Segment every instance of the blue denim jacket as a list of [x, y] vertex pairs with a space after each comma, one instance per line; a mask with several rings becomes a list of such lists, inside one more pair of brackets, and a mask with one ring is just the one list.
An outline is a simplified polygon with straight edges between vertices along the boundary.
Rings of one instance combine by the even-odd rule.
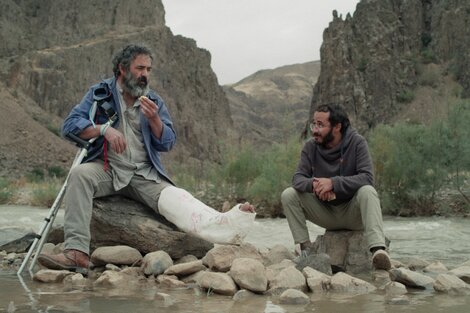
[[[158, 113], [163, 123], [163, 131], [160, 139], [156, 138], [151, 131], [147, 118], [141, 113], [140, 120], [142, 133], [144, 141], [144, 145], [151, 162], [160, 175], [171, 181], [165, 171], [161, 163], [160, 156], [160, 152], [170, 151], [176, 142], [176, 134], [167, 108], [163, 101], [157, 93], [151, 90], [146, 96], [158, 105]], [[89, 112], [94, 101], [93, 97], [95, 89], [103, 87], [107, 88], [112, 94], [108, 102], [110, 103], [114, 111], [118, 113], [118, 118], [113, 126], [117, 127], [120, 121], [121, 111], [117, 101], [118, 97], [115, 78], [109, 78], [91, 87], [79, 104], [76, 105], [65, 120], [62, 129], [62, 135], [66, 138], [67, 134], [71, 133], [77, 136], [85, 129], [93, 124], [89, 118]], [[90, 147], [83, 162], [88, 162], [98, 157], [103, 151], [104, 136], [100, 136]], [[95, 124], [103, 124], [107, 122], [108, 118], [104, 112], [97, 110], [95, 117]]]

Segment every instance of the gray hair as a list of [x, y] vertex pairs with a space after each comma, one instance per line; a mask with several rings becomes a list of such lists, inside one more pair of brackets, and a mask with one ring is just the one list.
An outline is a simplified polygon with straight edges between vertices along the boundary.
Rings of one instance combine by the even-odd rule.
[[125, 47], [114, 56], [112, 61], [113, 65], [113, 72], [116, 78], [119, 76], [120, 70], [119, 66], [121, 65], [128, 71], [130, 67], [131, 62], [139, 55], [148, 55], [153, 61], [153, 57], [151, 51], [147, 47], [133, 44], [130, 44]]

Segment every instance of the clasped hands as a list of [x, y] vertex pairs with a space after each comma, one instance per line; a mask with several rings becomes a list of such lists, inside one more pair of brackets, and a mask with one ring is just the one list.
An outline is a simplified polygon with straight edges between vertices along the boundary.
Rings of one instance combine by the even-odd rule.
[[333, 183], [331, 179], [329, 178], [314, 178], [312, 183], [313, 191], [320, 200], [324, 201], [328, 201], [335, 200], [336, 196], [333, 190]]

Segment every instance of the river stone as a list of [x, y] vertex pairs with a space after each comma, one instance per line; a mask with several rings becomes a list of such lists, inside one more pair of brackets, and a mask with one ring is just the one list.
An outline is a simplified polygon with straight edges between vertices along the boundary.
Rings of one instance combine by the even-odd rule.
[[293, 266], [284, 269], [280, 271], [270, 283], [269, 288], [270, 294], [277, 294], [282, 292], [288, 289], [295, 289], [303, 291], [307, 291], [307, 286], [306, 279], [302, 273]]
[[284, 260], [278, 264], [274, 264], [266, 267], [266, 275], [268, 282], [268, 284], [272, 284], [271, 283], [274, 279], [283, 269], [297, 265], [293, 262], [293, 261], [285, 259], [287, 260]]
[[280, 296], [280, 303], [283, 304], [306, 304], [310, 303], [310, 298], [305, 294], [301, 291], [294, 289], [286, 289]]
[[328, 275], [332, 275], [332, 268], [329, 254], [323, 253], [319, 253], [317, 254], [311, 253], [306, 256], [301, 256], [294, 260], [296, 264], [296, 268], [300, 271], [307, 266], [315, 269]]
[[162, 287], [169, 288], [182, 288], [186, 287], [186, 285], [183, 281], [177, 280], [179, 279], [175, 276], [159, 275], [158, 277], [158, 281]]
[[331, 281], [331, 276], [309, 267], [305, 267], [302, 271], [302, 272], [306, 279], [307, 283], [307, 285], [312, 292], [316, 293], [326, 291], [329, 289], [330, 279]]
[[406, 294], [407, 292], [406, 286], [398, 282], [388, 282], [390, 283], [386, 284], [384, 288], [387, 295], [390, 296], [394, 296]]
[[248, 290], [243, 289], [238, 291], [235, 294], [231, 299], [237, 302], [241, 302], [252, 297], [256, 296], [256, 294]]
[[142, 259], [142, 256], [138, 250], [132, 247], [120, 245], [122, 246], [118, 246], [100, 247], [95, 250], [94, 251], [91, 256], [91, 260], [94, 265], [104, 265], [108, 264], [123, 265], [128, 265], [139, 264]]
[[462, 280], [455, 275], [445, 274], [439, 274], [436, 278], [433, 286], [434, 290], [439, 292], [452, 294], [459, 295], [470, 295], [470, 287]]
[[88, 280], [81, 274], [80, 273], [76, 273], [76, 274], [66, 276], [63, 281], [64, 285], [72, 289], [81, 289], [88, 285]]
[[111, 197], [98, 198], [94, 199], [93, 204], [92, 218], [90, 227], [91, 233], [91, 246], [92, 250], [98, 247], [104, 246], [125, 245], [136, 248], [143, 254], [160, 250], [166, 251], [173, 259], [178, 259], [186, 255], [191, 254], [201, 259], [214, 245], [209, 242], [178, 230], [176, 226], [169, 222], [150, 208], [136, 201], [120, 196], [109, 196]]
[[[371, 255], [369, 251], [367, 242], [362, 231], [351, 231], [345, 230], [333, 231], [327, 230], [324, 234], [317, 237], [310, 251], [316, 254], [325, 253], [330, 256], [330, 261], [334, 271], [332, 272], [343, 271], [354, 273], [360, 273], [372, 270]], [[389, 245], [388, 238], [386, 244]]]
[[200, 277], [205, 271], [203, 270], [190, 275], [183, 277], [181, 277], [181, 281], [185, 282], [187, 284], [197, 284], [198, 281]]
[[145, 275], [158, 275], [164, 273], [169, 267], [173, 265], [173, 262], [170, 256], [164, 251], [156, 251], [146, 254], [143, 259], [141, 267]]
[[155, 294], [155, 300], [157, 300], [163, 302], [163, 306], [167, 307], [173, 305], [175, 302], [171, 296], [168, 294], [159, 292]]
[[201, 288], [207, 289], [208, 293], [213, 292], [220, 294], [225, 295], [233, 296], [237, 291], [237, 287], [235, 283], [231, 277], [227, 273], [205, 272], [199, 277], [198, 284]]
[[93, 284], [94, 287], [117, 288], [119, 288], [121, 292], [129, 291], [133, 291], [138, 286], [139, 278], [132, 275], [127, 274], [123, 271], [119, 272], [106, 270], [108, 271], [103, 272]]
[[20, 253], [27, 252], [32, 243], [36, 237], [36, 233], [21, 228], [15, 227], [7, 228], [0, 229], [0, 250], [4, 250], [10, 253], [14, 252], [15, 253]]
[[432, 262], [423, 269], [423, 272], [439, 273], [443, 273], [448, 272], [448, 270], [446, 266], [442, 263], [438, 261], [434, 261], [436, 262]]
[[164, 272], [165, 274], [170, 275], [175, 275], [179, 277], [189, 275], [206, 269], [206, 267], [202, 264], [202, 260], [198, 260], [190, 262], [173, 265], [167, 268]]
[[369, 283], [360, 279], [351, 276], [343, 272], [339, 272], [332, 276], [330, 282], [331, 290], [337, 292], [351, 293], [358, 294], [363, 294], [371, 292], [377, 289], [376, 287]]
[[168, 279], [173, 279], [177, 280], [179, 278], [175, 275], [171, 275], [161, 274], [162, 275], [158, 275], [155, 280], [159, 283], [163, 282], [164, 280], [170, 278]]
[[198, 259], [196, 256], [192, 255], [187, 255], [179, 259], [175, 262], [173, 263], [176, 264], [186, 263], [190, 262], [199, 260]]
[[75, 274], [71, 272], [66, 270], [59, 270], [41, 269], [33, 275], [33, 279], [40, 282], [51, 283], [55, 283], [62, 282], [66, 276]]
[[423, 259], [415, 257], [412, 257], [407, 260], [407, 266], [410, 270], [414, 271], [421, 270], [430, 265], [430, 262], [427, 261]]
[[470, 284], [470, 265], [465, 265], [456, 268], [450, 271], [450, 273], [455, 275], [467, 283]]
[[402, 283], [406, 286], [414, 288], [425, 289], [432, 286], [434, 283], [434, 279], [430, 277], [420, 273], [403, 268], [396, 269], [390, 269], [390, 276], [392, 280]]
[[229, 245], [218, 245], [212, 249], [204, 256], [203, 260], [203, 264], [210, 268], [212, 270], [222, 272], [227, 272], [230, 268], [234, 259], [239, 258], [250, 258], [255, 259], [262, 262], [262, 256], [254, 246], [248, 243], [244, 243], [239, 246]]
[[267, 290], [267, 285], [268, 283], [265, 271], [264, 265], [259, 261], [254, 259], [244, 258], [238, 258], [233, 261], [229, 274], [235, 282], [240, 288], [249, 290], [257, 293], [261, 293]]
[[293, 260], [295, 257], [293, 253], [287, 249], [284, 245], [278, 244], [273, 247], [266, 253], [263, 253], [263, 262], [265, 266], [268, 266], [273, 264], [277, 264], [284, 260], [284, 259]]

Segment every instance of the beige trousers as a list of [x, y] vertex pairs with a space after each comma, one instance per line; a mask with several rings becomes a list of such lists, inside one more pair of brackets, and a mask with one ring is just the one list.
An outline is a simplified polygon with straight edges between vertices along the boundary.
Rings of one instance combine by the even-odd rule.
[[92, 214], [93, 198], [101, 197], [118, 194], [123, 195], [145, 204], [158, 212], [158, 201], [160, 194], [163, 189], [171, 184], [163, 180], [159, 183], [144, 178], [138, 175], [134, 175], [130, 181], [129, 185], [116, 192], [113, 187], [112, 175], [110, 171], [104, 171], [103, 161], [98, 160], [92, 162], [81, 164], [73, 168], [71, 172], [68, 180], [65, 198], [64, 233], [65, 249], [75, 249], [89, 254], [89, 248], [91, 236], [90, 231], [90, 225]]
[[322, 202], [312, 193], [302, 193], [297, 191], [291, 187], [285, 189], [281, 196], [284, 212], [294, 239], [295, 244], [306, 242], [310, 240], [306, 222], [308, 220], [319, 226], [329, 230], [363, 230], [367, 241], [369, 249], [374, 247], [385, 246], [385, 238], [383, 230], [383, 223], [380, 202], [376, 190], [371, 186], [367, 185], [360, 188], [352, 199], [348, 202], [338, 205], [331, 205], [326, 202]]

